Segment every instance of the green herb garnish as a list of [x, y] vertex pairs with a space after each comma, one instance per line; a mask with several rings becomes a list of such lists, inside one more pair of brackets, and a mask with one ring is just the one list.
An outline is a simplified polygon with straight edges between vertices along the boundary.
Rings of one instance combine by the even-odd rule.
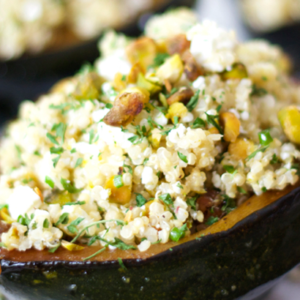
[[185, 236], [185, 232], [187, 231], [187, 225], [185, 224], [179, 228], [175, 227], [171, 230], [170, 235], [170, 239], [175, 242], [177, 242], [182, 238]]
[[215, 118], [218, 118], [218, 116], [214, 116], [210, 115], [209, 114], [205, 112], [207, 118], [207, 122], [211, 124], [212, 125], [217, 128], [220, 134], [223, 134], [223, 131], [219, 124], [215, 121]]
[[46, 176], [45, 179], [45, 183], [47, 184], [52, 188], [54, 188], [54, 183], [52, 179], [48, 176]]
[[124, 184], [123, 183], [122, 175], [116, 175], [113, 180], [114, 184], [114, 185], [116, 188], [120, 188], [123, 187]]
[[78, 189], [72, 185], [70, 181], [66, 179], [62, 178], [61, 179], [61, 183], [64, 189], [70, 193], [72, 194], [73, 193], [77, 193], [81, 191], [83, 189]]
[[79, 165], [80, 167], [83, 161], [83, 158], [78, 158], [77, 160], [74, 168], [77, 168]]
[[43, 223], [43, 228], [49, 228], [50, 224], [49, 220], [46, 218]]
[[160, 194], [159, 199], [162, 200], [165, 204], [173, 206], [174, 205], [173, 202], [171, 195], [168, 193], [166, 193], [161, 195]]
[[178, 156], [183, 162], [188, 163], [187, 156], [184, 155], [178, 151], [177, 152]]
[[135, 194], [137, 195], [136, 198], [136, 202], [138, 207], [140, 207], [146, 204], [147, 201], [142, 194]]
[[189, 206], [190, 205], [193, 210], [196, 210], [196, 202], [198, 198], [199, 197], [190, 197], [192, 198], [188, 198], [186, 202]]
[[77, 228], [75, 227], [80, 224], [84, 219], [83, 217], [78, 217], [78, 218], [71, 222], [70, 225], [67, 226], [67, 228], [72, 234], [73, 232], [73, 234], [78, 232]]
[[197, 128], [205, 127], [206, 125], [205, 121], [202, 119], [198, 117], [197, 117], [193, 123], [191, 127], [192, 128], [194, 129]]
[[268, 146], [273, 140], [273, 139], [270, 134], [269, 130], [264, 130], [262, 131], [258, 134], [260, 143], [263, 146]]
[[201, 90], [197, 90], [194, 96], [192, 96], [190, 100], [187, 104], [186, 106], [189, 112], [193, 111], [193, 110], [197, 105], [199, 97], [200, 91]]
[[205, 223], [205, 224], [210, 226], [211, 225], [215, 223], [220, 219], [217, 217], [210, 216]]
[[59, 226], [57, 225], [62, 224], [64, 225], [68, 223], [69, 221], [69, 213], [63, 213], [59, 218], [57, 222], [56, 221], [55, 226]]

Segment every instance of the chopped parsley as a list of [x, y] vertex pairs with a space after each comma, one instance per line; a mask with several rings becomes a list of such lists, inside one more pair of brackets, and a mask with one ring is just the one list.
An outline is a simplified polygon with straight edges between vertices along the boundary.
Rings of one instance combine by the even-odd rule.
[[219, 113], [222, 108], [222, 105], [221, 104], [219, 105], [218, 106], [216, 109], [217, 112]]
[[52, 159], [53, 165], [53, 167], [57, 167], [56, 166], [61, 156], [59, 154], [56, 158]]
[[69, 221], [69, 213], [63, 213], [59, 218], [57, 222], [56, 221], [55, 226], [59, 226], [57, 225], [62, 224], [64, 225], [68, 223]]
[[267, 188], [266, 187], [262, 187], [262, 192], [266, 192], [267, 190]]
[[113, 107], [113, 104], [109, 103], [106, 103], [105, 106], [105, 108], [110, 109]]
[[236, 208], [236, 204], [234, 199], [227, 196], [228, 195], [223, 195], [223, 201], [224, 205], [221, 208], [221, 210], [227, 213], [228, 213], [235, 209]]
[[173, 206], [174, 205], [173, 202], [171, 195], [168, 193], [166, 193], [161, 195], [160, 194], [159, 199], [162, 200], [165, 204]]
[[154, 127], [155, 126], [159, 128], [159, 129], [163, 129], [163, 126], [160, 125], [156, 122], [150, 117], [149, 118], [148, 116], [147, 121], [152, 130]]
[[18, 216], [17, 221], [19, 223], [22, 225], [26, 226], [28, 227], [34, 216], [33, 214], [29, 217], [27, 214], [26, 212], [24, 216], [20, 215]]
[[197, 128], [205, 127], [206, 125], [205, 121], [202, 119], [198, 117], [197, 117], [193, 123], [191, 127], [192, 128], [194, 129]]
[[75, 227], [80, 224], [84, 219], [83, 217], [78, 217], [78, 218], [71, 222], [70, 225], [67, 226], [67, 228], [72, 234], [73, 232], [73, 234], [78, 232], [77, 228]]
[[122, 175], [116, 175], [113, 180], [114, 185], [116, 188], [120, 188], [123, 187], [124, 183], [123, 182]]
[[58, 245], [49, 249], [48, 252], [52, 253], [56, 252], [56, 251], [60, 246], [62, 244], [59, 243]]
[[186, 202], [189, 206], [190, 205], [193, 210], [196, 210], [196, 205], [197, 197], [190, 197], [192, 198], [188, 198]]
[[270, 162], [270, 164], [275, 164], [279, 162], [279, 160], [276, 154], [273, 154], [272, 158]]
[[78, 158], [77, 160], [74, 168], [76, 168], [80, 166], [81, 166], [82, 162], [83, 162], [83, 158]]
[[70, 202], [63, 204], [63, 206], [67, 206], [78, 205], [83, 205], [87, 202], [83, 201], [78, 201], [76, 202]]
[[186, 106], [189, 112], [193, 111], [194, 109], [197, 105], [199, 98], [200, 90], [197, 90], [194, 96], [192, 96], [190, 100], [187, 104]]
[[140, 207], [146, 204], [147, 201], [143, 195], [138, 193], [136, 197], [136, 202], [138, 207]]
[[178, 156], [183, 162], [188, 163], [187, 156], [184, 155], [178, 151], [177, 152]]
[[61, 179], [61, 183], [64, 189], [65, 190], [69, 192], [70, 193], [77, 193], [81, 191], [83, 189], [78, 189], [74, 186], [73, 186], [69, 180], [62, 178]]
[[212, 125], [217, 128], [220, 134], [223, 134], [223, 131], [219, 124], [215, 121], [215, 118], [218, 118], [218, 116], [214, 116], [209, 114], [205, 112], [207, 118], [207, 122], [211, 124]]
[[227, 165], [223, 165], [223, 167], [225, 170], [227, 172], [231, 174], [235, 174], [237, 171], [233, 166]]
[[127, 139], [131, 142], [131, 143], [135, 145], [141, 143], [142, 141], [142, 140], [139, 136], [135, 135]]
[[37, 156], [41, 156], [40, 152], [37, 150], [32, 153]]
[[46, 176], [45, 179], [45, 183], [49, 185], [53, 190], [54, 187], [54, 183], [52, 179], [48, 176]]
[[89, 135], [89, 144], [92, 144], [95, 137], [94, 130], [92, 130], [94, 129], [90, 130]]
[[257, 86], [254, 84], [252, 87], [252, 91], [250, 95], [253, 96], [255, 96], [260, 97], [265, 95], [268, 94], [267, 90], [263, 88], [261, 88]]
[[49, 220], [46, 218], [43, 223], [43, 228], [49, 228], [50, 224]]
[[170, 57], [170, 55], [166, 53], [158, 53], [155, 57], [152, 65], [150, 66], [153, 67], [158, 67], [163, 64], [168, 57]]
[[217, 217], [210, 216], [206, 221], [205, 224], [210, 226], [211, 225], [215, 223], [220, 219]]
[[187, 231], [187, 225], [185, 224], [179, 228], [175, 227], [171, 230], [170, 235], [170, 239], [175, 242], [177, 242], [182, 238], [185, 236], [185, 232]]
[[60, 154], [64, 152], [64, 149], [61, 147], [51, 147], [50, 149], [50, 153], [53, 154]]
[[237, 189], [239, 193], [243, 194], [247, 194], [247, 191], [241, 187], [238, 186]]
[[273, 140], [273, 139], [270, 134], [269, 130], [264, 130], [262, 131], [258, 134], [260, 143], [263, 146], [268, 146]]
[[265, 152], [268, 147], [269, 146], [265, 146], [265, 147], [260, 148], [255, 151], [249, 155], [246, 159], [246, 161], [247, 161], [255, 157], [257, 153], [261, 152]]
[[180, 184], [182, 183], [177, 183], [177, 187], [181, 188], [179, 189], [184, 189], [182, 185]]
[[51, 143], [58, 145], [59, 145], [59, 144], [56, 139], [56, 137], [49, 133], [46, 134], [46, 135], [48, 139], [49, 139]]
[[[128, 171], [132, 176], [133, 174], [133, 170], [131, 166], [124, 164], [123, 167], [127, 169], [127, 173]], [[125, 174], [125, 169], [124, 172]]]
[[67, 125], [61, 122], [57, 124], [54, 124], [51, 130], [51, 131], [55, 131], [56, 133], [56, 138], [60, 138], [61, 140], [61, 144], [65, 143], [64, 142], [65, 134], [67, 126]]
[[143, 162], [144, 167], [145, 166], [149, 160], [149, 158], [145, 158]]

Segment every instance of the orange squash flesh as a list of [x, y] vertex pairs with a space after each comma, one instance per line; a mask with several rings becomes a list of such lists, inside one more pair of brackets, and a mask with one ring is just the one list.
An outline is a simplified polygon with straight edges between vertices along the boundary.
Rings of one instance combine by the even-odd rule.
[[[102, 262], [107, 261], [114, 261], [121, 257], [124, 259], [147, 259], [176, 246], [193, 240], [204, 235], [209, 235], [228, 230], [234, 226], [239, 222], [251, 214], [269, 205], [290, 192], [294, 189], [300, 186], [300, 182], [293, 186], [290, 186], [281, 191], [269, 191], [259, 196], [253, 196], [236, 209], [220, 220], [209, 227], [192, 235], [188, 236], [177, 242], [169, 242], [165, 244], [157, 244], [153, 245], [145, 252], [140, 252], [137, 250], [122, 250], [118, 249], [114, 250], [106, 250], [89, 260], [96, 261]], [[82, 261], [82, 259], [91, 255], [103, 247], [98, 246], [85, 246], [83, 250], [71, 252], [61, 247], [54, 253], [50, 253], [46, 250], [40, 251], [33, 249], [22, 252], [14, 250], [11, 251], [1, 248], [0, 253], [0, 259], [22, 262], [35, 261], [55, 261], [59, 260], [70, 261]], [[0, 228], [0, 232], [4, 230]]]

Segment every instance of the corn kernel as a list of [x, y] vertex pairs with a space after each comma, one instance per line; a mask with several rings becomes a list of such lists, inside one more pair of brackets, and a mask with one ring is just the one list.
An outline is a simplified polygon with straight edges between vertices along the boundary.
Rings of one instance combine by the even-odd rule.
[[235, 159], [239, 160], [243, 160], [247, 158], [254, 150], [254, 143], [251, 141], [245, 138], [238, 138], [237, 140], [229, 145], [228, 151]]
[[224, 112], [220, 114], [220, 122], [224, 127], [224, 140], [228, 142], [234, 142], [237, 138], [240, 132], [240, 122], [238, 118], [233, 113], [229, 112]]
[[289, 106], [280, 110], [278, 114], [278, 118], [282, 127], [284, 132], [290, 141], [295, 143], [300, 144], [300, 114], [299, 109], [295, 106]]
[[107, 182], [105, 186], [105, 189], [110, 189], [111, 191], [111, 193], [109, 199], [112, 202], [124, 205], [125, 204], [129, 202], [131, 198], [131, 187], [129, 186], [124, 186], [117, 188], [114, 184], [114, 176], [112, 176]]
[[175, 102], [177, 103], [174, 103], [170, 106], [167, 114], [166, 117], [171, 119], [174, 124], [175, 122], [174, 117], [179, 117], [181, 118], [185, 116], [188, 112], [188, 111], [184, 104], [180, 102]]

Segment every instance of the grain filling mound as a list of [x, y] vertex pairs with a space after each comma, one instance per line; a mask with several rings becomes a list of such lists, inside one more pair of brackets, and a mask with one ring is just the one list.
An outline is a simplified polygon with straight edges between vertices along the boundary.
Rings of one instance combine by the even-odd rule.
[[146, 251], [152, 244], [178, 240], [216, 222], [254, 194], [258, 195], [269, 190], [280, 190], [298, 181], [300, 153], [295, 145], [300, 143], [300, 88], [288, 77], [289, 61], [279, 48], [260, 40], [238, 44], [234, 32], [222, 30], [213, 22], [189, 23], [178, 18], [179, 9], [151, 19], [146, 26], [145, 35], [134, 40], [111, 31], [106, 34], [99, 45], [102, 55], [93, 66], [84, 66], [76, 76], [58, 83], [49, 94], [43, 96], [35, 103], [26, 100], [21, 106], [18, 119], [10, 123], [1, 142], [0, 156], [1, 166], [0, 189], [1, 219], [12, 225], [8, 232], [2, 234], [1, 247], [23, 251], [32, 248], [40, 250], [48, 248], [51, 253], [61, 246], [71, 251], [82, 249], [82, 244], [103, 246], [103, 250], [116, 248]]

